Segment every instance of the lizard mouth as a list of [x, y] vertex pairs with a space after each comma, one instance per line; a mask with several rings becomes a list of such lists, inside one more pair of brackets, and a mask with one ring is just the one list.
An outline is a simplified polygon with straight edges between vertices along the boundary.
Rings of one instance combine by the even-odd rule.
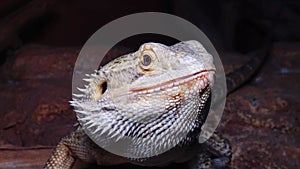
[[194, 80], [201, 80], [203, 81], [203, 85], [201, 85], [204, 89], [210, 81], [209, 77], [208, 77], [210, 72], [211, 73], [215, 72], [215, 69], [206, 69], [188, 75], [179, 77], [162, 83], [150, 86], [139, 88], [134, 88], [130, 90], [131, 92], [136, 93], [136, 92], [141, 93], [150, 93], [150, 92], [162, 90], [166, 88], [170, 88], [176, 86], [193, 81]]

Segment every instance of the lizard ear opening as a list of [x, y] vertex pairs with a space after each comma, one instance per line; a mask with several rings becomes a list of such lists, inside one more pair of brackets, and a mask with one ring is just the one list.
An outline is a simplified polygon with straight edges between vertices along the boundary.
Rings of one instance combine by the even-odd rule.
[[106, 92], [107, 88], [107, 82], [105, 80], [101, 85], [102, 89], [101, 93], [104, 94]]
[[98, 90], [102, 93], [100, 94], [104, 94], [107, 89], [107, 82], [105, 81], [103, 82], [99, 85], [98, 86]]

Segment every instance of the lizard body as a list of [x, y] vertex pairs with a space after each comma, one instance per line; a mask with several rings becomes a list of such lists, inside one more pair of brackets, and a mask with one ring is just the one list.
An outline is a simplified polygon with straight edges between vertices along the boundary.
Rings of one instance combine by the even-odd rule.
[[[49, 169], [53, 168], [70, 169], [76, 159], [91, 163], [96, 163], [100, 165], [115, 165], [129, 163], [144, 166], [162, 166], [172, 163], [187, 162], [191, 169], [210, 168], [219, 168], [226, 167], [231, 161], [231, 147], [229, 141], [216, 132], [202, 144], [198, 143], [198, 139], [201, 128], [206, 118], [210, 104], [210, 92], [214, 82], [214, 68], [212, 57], [198, 41], [185, 41], [169, 47], [158, 43], [147, 43], [142, 45], [138, 51], [118, 58], [109, 63], [92, 75], [88, 86], [82, 90], [83, 94], [80, 98], [72, 100], [80, 126], [77, 130], [62, 139], [47, 162], [44, 168]], [[229, 77], [229, 92], [245, 81], [244, 77], [234, 81], [234, 76], [245, 77], [254, 72], [263, 58], [256, 58], [243, 67], [241, 73], [232, 73]], [[129, 138], [132, 142], [132, 151], [121, 154], [111, 153], [102, 148], [109, 144], [114, 144]], [[130, 158], [121, 155], [124, 154], [129, 154]]]

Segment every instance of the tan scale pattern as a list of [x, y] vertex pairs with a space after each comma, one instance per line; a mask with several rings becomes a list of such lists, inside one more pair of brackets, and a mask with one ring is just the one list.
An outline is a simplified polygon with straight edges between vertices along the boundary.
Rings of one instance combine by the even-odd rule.
[[44, 169], [62, 169], [71, 168], [74, 163], [75, 159], [71, 156], [69, 148], [65, 145], [61, 143], [59, 143], [55, 149], [50, 159], [49, 159], [44, 167]]

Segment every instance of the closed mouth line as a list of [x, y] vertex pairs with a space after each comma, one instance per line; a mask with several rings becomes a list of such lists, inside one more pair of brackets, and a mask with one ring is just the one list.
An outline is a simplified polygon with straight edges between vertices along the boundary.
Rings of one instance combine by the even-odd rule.
[[147, 91], [153, 89], [159, 88], [163, 86], [166, 86], [170, 84], [174, 84], [177, 81], [181, 81], [185, 79], [189, 79], [188, 78], [196, 76], [203, 73], [207, 72], [216, 71], [213, 69], [206, 69], [208, 70], [203, 70], [196, 72], [195, 73], [184, 76], [174, 79], [164, 82], [160, 84], [157, 84], [152, 86], [140, 88], [136, 88], [129, 90], [132, 92], [140, 92]]

